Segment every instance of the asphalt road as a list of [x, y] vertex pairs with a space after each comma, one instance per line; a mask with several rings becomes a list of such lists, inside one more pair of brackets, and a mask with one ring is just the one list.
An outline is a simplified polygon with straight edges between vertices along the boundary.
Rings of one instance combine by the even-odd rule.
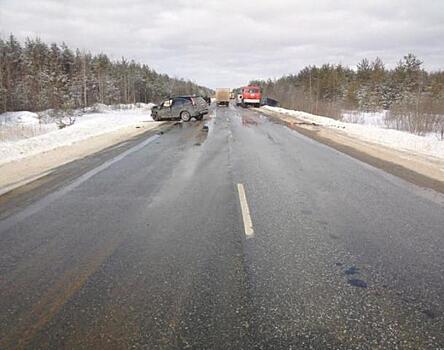
[[[252, 111], [232, 107], [213, 110], [206, 132], [201, 122], [177, 124], [162, 135], [146, 135], [91, 157], [60, 168], [57, 174], [0, 199], [0, 349], [334, 349], [444, 349], [444, 209], [441, 195], [414, 186], [305, 137]], [[244, 216], [252, 220], [252, 232], [245, 234]], [[239, 200], [238, 183], [244, 186], [246, 203]]]

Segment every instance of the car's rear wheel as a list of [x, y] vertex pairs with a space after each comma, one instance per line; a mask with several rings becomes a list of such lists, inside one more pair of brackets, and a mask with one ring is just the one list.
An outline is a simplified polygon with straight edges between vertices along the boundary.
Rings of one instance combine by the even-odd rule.
[[158, 114], [153, 114], [152, 117], [154, 121], [160, 121], [161, 118], [160, 117]]
[[185, 111], [183, 111], [180, 115], [181, 120], [185, 122], [187, 122], [191, 120], [191, 114], [189, 112]]

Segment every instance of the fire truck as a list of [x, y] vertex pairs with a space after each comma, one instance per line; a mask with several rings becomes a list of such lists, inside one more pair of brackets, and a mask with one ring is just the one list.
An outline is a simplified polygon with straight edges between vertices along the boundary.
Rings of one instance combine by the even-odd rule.
[[261, 102], [261, 90], [259, 86], [255, 85], [250, 85], [242, 88], [241, 92], [242, 94], [242, 102], [243, 106], [250, 106], [259, 107]]

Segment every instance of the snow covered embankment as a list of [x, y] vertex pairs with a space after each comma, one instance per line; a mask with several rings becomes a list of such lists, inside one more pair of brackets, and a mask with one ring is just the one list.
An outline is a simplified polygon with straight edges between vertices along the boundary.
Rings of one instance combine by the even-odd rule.
[[407, 132], [384, 128], [380, 126], [356, 124], [338, 121], [331, 118], [319, 116], [303, 112], [276, 107], [265, 106], [261, 108], [277, 113], [289, 116], [308, 123], [314, 123], [320, 126], [339, 129], [352, 137], [365, 141], [378, 144], [384, 146], [397, 150], [428, 157], [436, 158], [440, 160], [444, 160], [444, 141], [440, 141], [435, 135], [422, 136], [418, 136]]
[[135, 105], [124, 105], [111, 107], [100, 105], [87, 109], [87, 113], [77, 115], [73, 125], [60, 129], [57, 126], [55, 120], [41, 124], [38, 113], [26, 112], [11, 112], [0, 114], [0, 129], [5, 128], [20, 130], [26, 130], [30, 131], [32, 135], [19, 135], [26, 138], [0, 140], [0, 164], [2, 164], [28, 157], [64, 146], [68, 146], [77, 142], [130, 127], [135, 127], [142, 125], [146, 122], [153, 122], [151, 115], [152, 104], [139, 104]]

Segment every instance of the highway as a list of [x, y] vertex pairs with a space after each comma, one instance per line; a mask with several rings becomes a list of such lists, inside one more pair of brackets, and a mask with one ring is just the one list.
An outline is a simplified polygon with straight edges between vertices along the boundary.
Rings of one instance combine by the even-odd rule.
[[444, 349], [444, 208], [441, 194], [415, 186], [306, 137], [252, 110], [230, 107], [213, 108], [208, 118], [202, 122], [177, 123], [157, 134], [147, 134], [85, 159], [60, 167], [54, 174], [0, 197], [0, 349], [411, 349]]

